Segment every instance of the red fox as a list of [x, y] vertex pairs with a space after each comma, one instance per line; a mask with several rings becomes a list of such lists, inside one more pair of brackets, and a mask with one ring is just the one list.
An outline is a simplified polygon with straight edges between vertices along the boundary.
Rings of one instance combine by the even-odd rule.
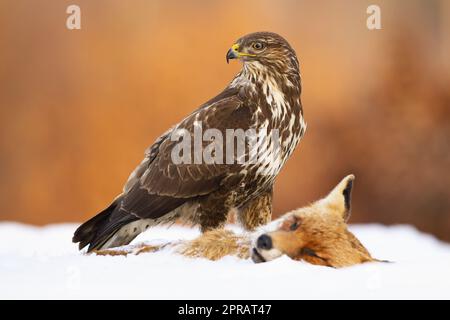
[[326, 197], [308, 206], [288, 212], [255, 232], [241, 234], [237, 234], [229, 230], [219, 229], [206, 232], [193, 240], [170, 242], [160, 245], [141, 244], [110, 249], [94, 251], [97, 255], [117, 255], [138, 254], [148, 252], [153, 252], [168, 248], [179, 254], [190, 257], [201, 257], [213, 260], [217, 260], [228, 255], [236, 256], [243, 259], [251, 258], [256, 263], [269, 261], [281, 256], [286, 255], [295, 260], [301, 260], [316, 265], [320, 265], [338, 268], [371, 261], [380, 261], [371, 257], [370, 253], [348, 229], [346, 223], [350, 215], [351, 194], [354, 176], [350, 175], [342, 180]]

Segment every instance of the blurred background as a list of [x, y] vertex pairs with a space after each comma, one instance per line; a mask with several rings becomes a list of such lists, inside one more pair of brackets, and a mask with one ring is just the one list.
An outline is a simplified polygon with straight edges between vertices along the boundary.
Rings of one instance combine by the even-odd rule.
[[[303, 81], [302, 99], [308, 126], [306, 136], [277, 179], [275, 194], [275, 215], [304, 205], [326, 194], [341, 178], [350, 173], [356, 174], [351, 223], [377, 222], [387, 224], [408, 223], [450, 242], [450, 0], [363, 1], [359, 0], [313, 1], [276, 0], [232, 1], [83, 0], [63, 1], [1, 0], [0, 9], [0, 220], [22, 222], [39, 225], [61, 222], [81, 222], [104, 208], [120, 191], [129, 174], [142, 159], [144, 150], [161, 133], [225, 87], [240, 67], [239, 63], [226, 64], [225, 55], [234, 40], [247, 33], [264, 30], [276, 32], [286, 37], [298, 53]], [[66, 25], [66, 7], [74, 3], [81, 7], [81, 30], [67, 30]], [[382, 30], [368, 30], [366, 9], [371, 3], [381, 6]]]

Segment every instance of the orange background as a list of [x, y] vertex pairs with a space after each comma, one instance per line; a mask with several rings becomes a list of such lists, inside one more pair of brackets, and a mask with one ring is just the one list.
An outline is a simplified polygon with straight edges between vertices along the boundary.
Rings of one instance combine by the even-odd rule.
[[[250, 32], [264, 30], [277, 32], [284, 36], [296, 50], [300, 61], [303, 84], [302, 97], [308, 128], [305, 138], [277, 179], [275, 193], [275, 213], [279, 214], [321, 197], [346, 174], [356, 173], [352, 222], [409, 223], [450, 241], [450, 138], [450, 1], [418, 0], [377, 1], [382, 11], [382, 30], [370, 31], [366, 28], [366, 8], [375, 1], [267, 1], [143, 1], [98, 0], [94, 1], [7, 0], [0, 4], [0, 219], [37, 224], [85, 220], [107, 205], [120, 191], [129, 174], [143, 157], [143, 151], [156, 137], [199, 105], [223, 89], [241, 66], [237, 63], [225, 64], [225, 53], [236, 38]], [[66, 30], [66, 9], [71, 3], [81, 6], [82, 30]]]

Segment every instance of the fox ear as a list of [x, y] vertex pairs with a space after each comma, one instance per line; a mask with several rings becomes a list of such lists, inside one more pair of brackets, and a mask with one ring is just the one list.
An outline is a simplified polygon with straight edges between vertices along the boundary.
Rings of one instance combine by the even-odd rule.
[[351, 210], [351, 193], [355, 176], [351, 174], [342, 179], [340, 183], [323, 199], [323, 203], [329, 208], [332, 213], [340, 215], [346, 222], [350, 216]]

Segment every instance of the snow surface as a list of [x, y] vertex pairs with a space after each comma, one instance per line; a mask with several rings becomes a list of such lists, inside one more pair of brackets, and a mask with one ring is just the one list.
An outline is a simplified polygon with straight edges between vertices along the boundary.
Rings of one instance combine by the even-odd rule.
[[[409, 226], [354, 225], [350, 228], [376, 258], [391, 260], [395, 263], [370, 263], [342, 269], [315, 266], [282, 257], [269, 263], [255, 264], [250, 261], [230, 257], [214, 262], [203, 259], [191, 259], [165, 252], [152, 253], [135, 256], [88, 256], [80, 253], [70, 239], [77, 225], [65, 224], [36, 227], [14, 223], [0, 223], [0, 299], [30, 298], [49, 299], [202, 299], [372, 299], [418, 298], [429, 299], [450, 299], [450, 245], [440, 242], [431, 236], [420, 232]], [[198, 230], [175, 226], [168, 229], [163, 227], [154, 228], [139, 236], [135, 242], [153, 239], [170, 239], [193, 238], [199, 234]]]

